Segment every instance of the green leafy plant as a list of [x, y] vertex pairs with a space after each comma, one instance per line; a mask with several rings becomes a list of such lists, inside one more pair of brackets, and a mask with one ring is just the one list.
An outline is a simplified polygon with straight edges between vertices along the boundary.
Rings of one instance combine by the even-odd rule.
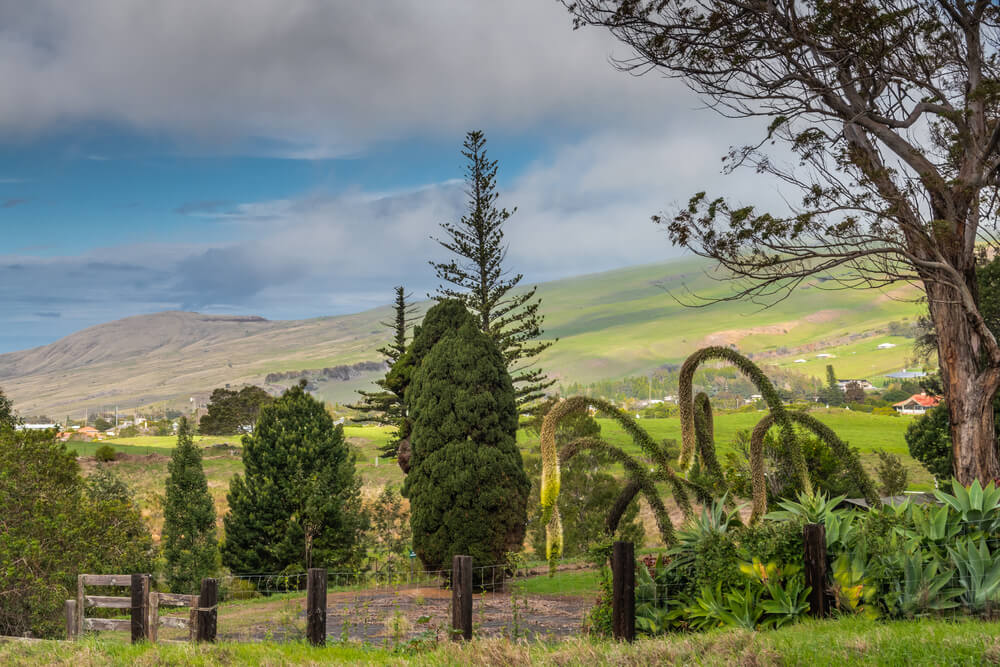
[[857, 553], [844, 553], [835, 559], [832, 570], [833, 583], [831, 588], [833, 592], [837, 608], [844, 612], [855, 613], [871, 618], [876, 618], [879, 614], [874, 604], [878, 591], [872, 580], [868, 575], [866, 558]]
[[954, 571], [950, 569], [942, 571], [940, 561], [925, 553], [915, 552], [896, 556], [901, 562], [903, 573], [902, 580], [896, 580], [894, 587], [888, 598], [890, 608], [893, 613], [908, 618], [924, 615], [929, 612], [952, 609], [960, 605], [956, 599], [962, 592], [962, 588], [948, 587], [953, 580]]
[[795, 521], [805, 523], [825, 523], [827, 519], [834, 511], [837, 505], [844, 500], [846, 496], [840, 496], [829, 498], [823, 493], [811, 494], [800, 492], [797, 496], [797, 501], [783, 500], [776, 503], [783, 509], [768, 513], [766, 518], [779, 521]]
[[751, 630], [755, 629], [759, 620], [764, 613], [764, 609], [760, 603], [760, 593], [748, 582], [743, 590], [735, 589], [723, 594], [721, 583], [716, 585], [715, 590], [708, 586], [703, 586], [699, 595], [695, 596], [693, 604], [684, 609], [684, 613], [688, 616], [693, 627], [697, 629], [706, 629], [725, 626], [737, 627]]
[[116, 451], [111, 445], [105, 444], [98, 447], [95, 451], [95, 459], [100, 462], [110, 462], [116, 459]]
[[952, 508], [961, 518], [963, 522], [971, 523], [980, 530], [987, 533], [996, 532], [1000, 527], [1000, 489], [991, 481], [984, 489], [977, 479], [968, 489], [960, 484], [954, 479], [952, 485], [953, 494], [949, 494], [939, 489], [934, 492], [938, 500]]
[[804, 585], [800, 577], [792, 577], [784, 587], [777, 581], [771, 581], [766, 586], [768, 594], [771, 599], [762, 601], [761, 606], [766, 615], [762, 623], [765, 626], [778, 628], [801, 619], [810, 609], [808, 597], [812, 589]]
[[1000, 552], [991, 554], [985, 540], [966, 536], [961, 539], [956, 546], [946, 548], [958, 573], [962, 591], [960, 597], [962, 604], [974, 611], [980, 611], [988, 605], [1000, 600]]

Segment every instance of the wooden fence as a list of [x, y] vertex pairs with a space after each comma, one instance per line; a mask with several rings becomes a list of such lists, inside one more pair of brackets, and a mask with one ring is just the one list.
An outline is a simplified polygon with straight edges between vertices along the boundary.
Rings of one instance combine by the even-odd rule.
[[[158, 639], [158, 628], [164, 627], [188, 630], [190, 640], [214, 641], [216, 637], [217, 619], [217, 580], [203, 578], [200, 595], [183, 595], [150, 591], [150, 574], [114, 575], [80, 574], [78, 579], [76, 600], [66, 600], [65, 607], [67, 639], [75, 639], [87, 631], [130, 631], [132, 643], [145, 640], [155, 643]], [[105, 608], [129, 610], [130, 619], [111, 619], [86, 617], [87, 608]], [[102, 596], [86, 594], [86, 586], [130, 588], [130, 596]], [[161, 615], [160, 607], [189, 608], [188, 617]]]
[[[114, 575], [83, 574], [78, 576], [77, 598], [65, 602], [67, 639], [79, 638], [86, 631], [130, 631], [132, 642], [146, 641], [157, 642], [159, 627], [188, 630], [190, 640], [215, 642], [218, 622], [218, 580], [209, 578], [203, 579], [199, 596], [150, 591], [150, 574]], [[455, 555], [451, 574], [452, 590], [452, 637], [456, 639], [472, 639], [473, 565], [471, 556]], [[307, 572], [306, 592], [307, 640], [314, 645], [324, 645], [326, 640], [327, 610], [327, 569], [313, 568]], [[86, 617], [86, 609], [109, 608], [129, 611], [129, 619], [113, 619]], [[87, 595], [87, 586], [130, 588], [130, 596], [109, 596]], [[188, 617], [161, 615], [161, 608], [188, 608]]]

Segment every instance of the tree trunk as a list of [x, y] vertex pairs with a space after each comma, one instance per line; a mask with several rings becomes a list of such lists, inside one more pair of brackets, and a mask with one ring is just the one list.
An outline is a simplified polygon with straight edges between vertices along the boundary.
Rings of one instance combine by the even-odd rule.
[[944, 286], [932, 283], [926, 286], [929, 308], [936, 331], [940, 370], [949, 414], [953, 453], [954, 474], [961, 484], [967, 485], [978, 479], [984, 485], [1000, 477], [992, 402], [1000, 381], [1000, 369], [989, 367], [981, 339], [972, 326], [963, 308]]

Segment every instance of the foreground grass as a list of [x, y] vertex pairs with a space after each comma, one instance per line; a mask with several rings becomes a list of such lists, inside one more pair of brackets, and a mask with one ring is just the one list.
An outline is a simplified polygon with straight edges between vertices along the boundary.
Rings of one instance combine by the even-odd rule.
[[476, 640], [467, 644], [446, 642], [422, 650], [335, 645], [316, 649], [301, 643], [218, 644], [212, 646], [181, 644], [135, 645], [92, 639], [75, 642], [0, 643], [0, 665], [71, 665], [79, 667], [102, 665], [284, 665], [288, 664], [443, 665], [644, 665], [651, 664], [748, 665], [959, 665], [1000, 664], [1000, 622], [926, 620], [883, 623], [851, 618], [818, 622], [806, 622], [776, 631], [756, 632], [733, 630], [641, 640], [629, 645], [579, 638], [551, 644], [518, 642], [502, 639]]

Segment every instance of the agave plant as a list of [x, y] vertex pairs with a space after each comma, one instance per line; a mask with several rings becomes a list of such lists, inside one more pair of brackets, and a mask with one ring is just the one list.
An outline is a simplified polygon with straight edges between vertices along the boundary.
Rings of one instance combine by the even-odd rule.
[[766, 615], [762, 625], [777, 628], [800, 619], [807, 613], [810, 607], [808, 597], [811, 591], [811, 587], [806, 587], [800, 577], [792, 577], [784, 588], [778, 581], [771, 581], [766, 587], [771, 599], [763, 601], [761, 605]]
[[707, 536], [724, 534], [732, 527], [740, 525], [738, 510], [734, 509], [727, 509], [726, 502], [727, 498], [725, 494], [722, 498], [713, 501], [708, 505], [703, 507], [699, 513], [689, 519], [677, 530], [675, 545], [666, 552], [670, 559], [666, 570], [671, 571], [685, 568], [693, 565], [697, 552], [696, 546]]
[[828, 511], [824, 517], [826, 544], [828, 551], [841, 551], [849, 548], [855, 542], [859, 532], [856, 520], [856, 513], [851, 511]]
[[953, 479], [952, 484], [953, 495], [939, 490], [935, 490], [935, 496], [959, 515], [962, 521], [985, 533], [993, 533], [1000, 529], [1000, 490], [991, 481], [984, 489], [976, 479], [972, 485], [966, 488]]
[[843, 495], [828, 499], [824, 493], [808, 494], [801, 491], [797, 496], [798, 502], [787, 500], [783, 500], [776, 503], [783, 509], [767, 513], [766, 518], [779, 521], [799, 521], [805, 523], [826, 523], [827, 519], [834, 511], [837, 505], [847, 497]]
[[954, 570], [949, 569], [941, 571], [939, 561], [925, 553], [915, 552], [898, 555], [903, 571], [903, 578], [894, 582], [894, 589], [888, 601], [894, 612], [904, 617], [911, 618], [931, 612], [952, 609], [959, 606], [957, 599], [962, 592], [961, 588], [949, 586], [954, 580]]
[[[711, 360], [725, 361], [732, 364], [754, 383], [763, 395], [769, 411], [753, 430], [750, 446], [750, 466], [752, 487], [751, 524], [759, 520], [767, 513], [767, 501], [763, 439], [773, 426], [779, 429], [779, 464], [789, 471], [797, 486], [807, 493], [812, 489], [801, 446], [794, 436], [793, 423], [813, 432], [829, 445], [845, 469], [861, 487], [872, 505], [880, 504], [874, 486], [855, 453], [827, 427], [808, 414], [787, 411], [772, 383], [753, 362], [732, 349], [715, 346], [699, 350], [686, 359], [680, 371], [678, 392], [682, 433], [681, 453], [675, 471], [667, 456], [666, 449], [626, 414], [608, 401], [579, 396], [555, 404], [543, 420], [541, 431], [542, 473], [540, 495], [541, 521], [546, 527], [547, 557], [552, 568], [561, 555], [563, 537], [558, 505], [560, 486], [560, 462], [585, 449], [598, 449], [624, 466], [627, 483], [609, 512], [606, 527], [608, 534], [613, 534], [624, 509], [641, 493], [651, 508], [664, 544], [671, 546], [677, 542], [677, 536], [657, 486], [661, 481], [669, 486], [675, 502], [686, 518], [695, 514], [689, 496], [693, 494], [703, 505], [730, 489], [717, 459], [710, 401], [705, 394], [694, 395], [693, 376], [700, 365]], [[565, 417], [586, 412], [592, 406], [617, 421], [648, 459], [649, 464], [598, 438], [581, 438], [557, 449], [555, 437], [558, 422]]]
[[1000, 600], [1000, 551], [991, 555], [985, 539], [965, 536], [953, 547], [947, 549], [958, 573], [962, 591], [960, 598], [963, 604], [974, 611], [980, 611], [988, 605]]
[[735, 590], [722, 594], [720, 582], [714, 590], [707, 586], [702, 587], [700, 594], [695, 597], [694, 604], [687, 607], [684, 612], [694, 628], [699, 630], [725, 626], [739, 627], [751, 630], [755, 629], [760, 618], [765, 612], [760, 603], [760, 591], [754, 590], [748, 582], [743, 591]]

